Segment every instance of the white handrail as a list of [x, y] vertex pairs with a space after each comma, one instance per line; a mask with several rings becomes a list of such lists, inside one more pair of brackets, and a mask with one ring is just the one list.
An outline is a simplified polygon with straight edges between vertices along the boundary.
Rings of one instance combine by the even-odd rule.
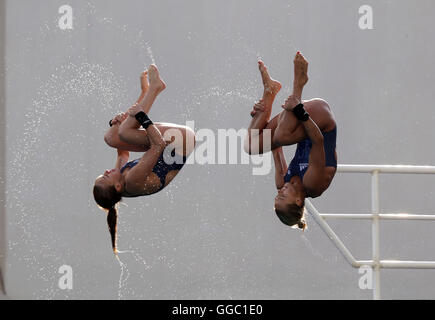
[[[338, 165], [338, 172], [347, 173], [370, 173], [372, 177], [372, 214], [344, 214], [320, 213], [309, 200], [304, 201], [307, 211], [308, 211], [344, 257], [354, 268], [358, 268], [362, 266], [371, 266], [374, 272], [374, 279], [373, 298], [377, 300], [380, 299], [380, 268], [399, 269], [435, 269], [435, 261], [414, 261], [380, 260], [380, 241], [379, 220], [424, 220], [428, 221], [435, 220], [435, 215], [410, 214], [406, 213], [380, 213], [379, 206], [379, 173], [396, 174], [435, 174], [435, 166], [415, 166], [393, 165]], [[327, 223], [325, 219], [349, 219], [372, 220], [372, 260], [356, 260], [351, 253]]]
[[[435, 221], [435, 215], [419, 215], [415, 214], [397, 213], [390, 213], [386, 214], [379, 214], [379, 218], [382, 220], [431, 220]], [[370, 220], [373, 218], [372, 214], [339, 214], [323, 213], [319, 215], [325, 219], [341, 219], [362, 220]]]
[[319, 213], [309, 200], [305, 200], [305, 206], [310, 213], [323, 230], [343, 255], [350, 264], [354, 267], [360, 267], [355, 259], [351, 253], [331, 228], [321, 217]]
[[339, 165], [337, 169], [338, 172], [347, 173], [372, 173], [376, 171], [380, 173], [388, 173], [411, 174], [435, 174], [435, 166], [419, 166], [397, 165]]

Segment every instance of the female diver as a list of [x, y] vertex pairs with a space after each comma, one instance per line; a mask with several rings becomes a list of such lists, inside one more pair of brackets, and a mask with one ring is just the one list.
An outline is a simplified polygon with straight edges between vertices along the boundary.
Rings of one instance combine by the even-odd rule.
[[[116, 244], [117, 213], [116, 204], [124, 197], [136, 197], [150, 195], [158, 192], [167, 186], [174, 178], [186, 162], [187, 158], [194, 148], [195, 142], [195, 134], [190, 128], [168, 123], [154, 123], [149, 119], [148, 114], [155, 99], [166, 87], [155, 65], [151, 65], [148, 70], [142, 73], [141, 80], [142, 93], [136, 103], [124, 113], [119, 114], [109, 122], [110, 128], [103, 139], [110, 146], [117, 149], [117, 159], [114, 169], [107, 170], [95, 180], [93, 192], [96, 203], [103, 209], [107, 210], [107, 220], [111, 237], [112, 247], [115, 254], [117, 253]], [[129, 151], [138, 152], [145, 152], [141, 158], [128, 162], [129, 156]]]
[[[277, 94], [281, 88], [281, 84], [271, 78], [266, 67], [263, 62], [259, 60], [259, 67], [264, 87], [263, 98], [255, 104], [251, 113], [252, 119], [245, 142], [245, 151], [252, 155], [272, 151], [275, 165], [275, 180], [278, 194], [275, 198], [274, 209], [281, 222], [292, 227], [297, 227], [304, 230], [306, 226], [304, 215], [305, 199], [309, 197], [314, 198], [321, 196], [331, 183], [335, 175], [337, 167], [336, 139], [337, 127], [333, 114], [327, 102], [321, 99], [314, 99], [301, 102], [303, 88], [308, 81], [308, 62], [299, 51], [294, 60], [294, 74], [293, 93], [282, 106], [284, 110], [270, 121], [272, 105]], [[293, 159], [288, 167], [282, 150], [283, 146], [293, 145], [297, 143], [297, 149]], [[272, 140], [268, 147], [263, 146], [263, 129], [270, 129]]]

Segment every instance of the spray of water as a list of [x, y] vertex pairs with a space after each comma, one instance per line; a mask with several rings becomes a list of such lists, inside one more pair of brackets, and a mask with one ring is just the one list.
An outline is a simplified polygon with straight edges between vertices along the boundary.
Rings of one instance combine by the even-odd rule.
[[[118, 252], [115, 256], [120, 266], [121, 271], [118, 283], [118, 299], [121, 300], [122, 296], [122, 290], [123, 286], [129, 278], [130, 274], [127, 267], [125, 263], [123, 263], [119, 257], [119, 253], [121, 253], [122, 252]], [[124, 279], [124, 274], [126, 271], [126, 275]]]
[[[317, 257], [322, 260], [328, 262], [333, 261], [331, 256], [327, 257], [326, 257], [317, 249], [312, 245], [310, 240], [309, 239], [306, 235], [307, 234], [309, 235], [311, 231], [313, 234], [317, 234], [321, 231], [317, 225], [316, 225], [312, 219], [309, 219], [312, 221], [307, 221], [308, 225], [310, 226], [308, 230], [303, 233], [301, 237], [305, 245], [315, 257]], [[308, 220], [310, 216], [306, 215], [307, 220]]]
[[[103, 128], [107, 120], [100, 118], [102, 114], [111, 115], [123, 110], [130, 99], [125, 79], [114, 73], [112, 64], [103, 64], [83, 62], [79, 60], [86, 61], [86, 54], [75, 56], [77, 63], [69, 62], [52, 68], [52, 74], [46, 79], [37, 74], [28, 74], [25, 65], [8, 65], [9, 71], [13, 74], [26, 76], [26, 80], [41, 84], [34, 97], [26, 105], [21, 118], [23, 129], [17, 136], [9, 140], [9, 149], [7, 177], [6, 206], [8, 211], [15, 213], [8, 222], [10, 230], [17, 230], [8, 241], [9, 255], [33, 271], [26, 273], [30, 279], [47, 284], [37, 292], [32, 293], [36, 299], [53, 299], [60, 293], [57, 287], [57, 268], [68, 260], [68, 256], [73, 254], [74, 248], [70, 249], [61, 230], [47, 229], [47, 226], [56, 225], [63, 214], [72, 215], [68, 211], [68, 207], [59, 211], [63, 207], [56, 199], [52, 200], [49, 195], [56, 194], [56, 198], [68, 202], [85, 185], [90, 184], [86, 178], [89, 174], [85, 156], [80, 163], [70, 161], [64, 155], [76, 149], [83, 150], [83, 154], [93, 155], [92, 146], [98, 137], [89, 136], [86, 128], [91, 125]], [[22, 61], [31, 61], [36, 50], [45, 50], [42, 46], [34, 45], [35, 41], [48, 38], [60, 32], [51, 22], [46, 22], [39, 30], [39, 35], [23, 36]], [[46, 183], [47, 159], [57, 164], [52, 169], [65, 181], [69, 181], [67, 191]], [[124, 41], [129, 45], [139, 49], [145, 61], [155, 62], [151, 47], [143, 38], [131, 39], [127, 36]], [[57, 119], [63, 119], [71, 113], [79, 113], [83, 115], [81, 122], [73, 124], [66, 122], [60, 131]], [[109, 27], [109, 32], [127, 34], [124, 26], [116, 26], [111, 19], [103, 18], [96, 21]], [[124, 285], [128, 278], [128, 268], [119, 260], [121, 271], [120, 288]], [[96, 15], [95, 6], [88, 3], [88, 12], [77, 13]], [[65, 243], [57, 250], [51, 250], [51, 243]], [[58, 138], [59, 131], [68, 134], [68, 140]], [[140, 259], [138, 254], [133, 253], [136, 260]], [[96, 205], [89, 200], [90, 208]], [[74, 106], [73, 109], [65, 109], [66, 106]], [[63, 291], [62, 296], [69, 295]], [[6, 83], [9, 87], [14, 84]], [[73, 37], [72, 33], [67, 37]]]
[[136, 262], [143, 264], [144, 268], [144, 270], [146, 270], [151, 269], [149, 265], [142, 256], [133, 250], [129, 249], [131, 250], [118, 250], [116, 256], [115, 254], [116, 259], [120, 265], [121, 271], [118, 283], [118, 299], [121, 300], [123, 296], [122, 294], [122, 290], [125, 285], [126, 285], [127, 281], [130, 276], [130, 273], [128, 269], [127, 264], [120, 259], [119, 255], [122, 254], [128, 253], [132, 254], [132, 255]]
[[155, 59], [152, 51], [151, 46], [147, 45], [147, 52], [149, 56], [150, 57], [153, 64], [156, 64], [156, 60]]

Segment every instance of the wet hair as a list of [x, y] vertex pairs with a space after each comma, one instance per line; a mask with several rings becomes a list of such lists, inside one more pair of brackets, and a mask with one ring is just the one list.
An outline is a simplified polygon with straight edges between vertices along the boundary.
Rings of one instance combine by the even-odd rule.
[[107, 221], [110, 235], [111, 235], [112, 248], [115, 253], [117, 252], [116, 244], [117, 234], [117, 211], [116, 204], [121, 201], [122, 197], [121, 193], [118, 193], [115, 186], [105, 187], [94, 185], [93, 192], [94, 198], [97, 204], [103, 209], [107, 210]]
[[296, 227], [304, 231], [307, 227], [306, 220], [305, 222], [304, 215], [304, 203], [301, 207], [296, 204], [287, 204], [284, 210], [282, 210], [275, 208], [275, 211], [278, 217], [282, 223], [291, 227]]

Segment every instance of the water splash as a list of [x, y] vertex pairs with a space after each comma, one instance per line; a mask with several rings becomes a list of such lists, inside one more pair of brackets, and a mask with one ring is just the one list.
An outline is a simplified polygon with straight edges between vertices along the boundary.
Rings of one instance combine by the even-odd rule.
[[152, 51], [151, 46], [147, 45], [147, 52], [149, 56], [150, 57], [153, 64], [156, 64], [156, 60], [155, 59]]
[[[121, 300], [122, 294], [122, 290], [123, 286], [129, 278], [130, 274], [129, 272], [126, 264], [122, 262], [120, 258], [119, 257], [119, 253], [123, 253], [122, 252], [118, 252], [115, 256], [120, 266], [121, 270], [119, 279], [118, 284], [118, 300]], [[127, 274], [127, 275], [125, 279], [123, 279], [124, 273], [126, 270]]]
[[305, 245], [315, 257], [317, 257], [324, 261], [328, 262], [332, 260], [325, 257], [320, 251], [315, 249], [308, 238], [307, 238], [305, 234], [301, 234], [303, 235], [301, 237]]
[[[135, 251], [130, 249], [128, 250], [118, 250], [116, 255], [115, 256], [120, 266], [121, 270], [119, 279], [118, 284], [118, 300], [122, 300], [122, 290], [130, 276], [130, 273], [128, 269], [127, 264], [120, 259], [119, 255], [122, 254], [128, 253], [132, 254], [132, 255], [136, 262], [142, 263], [145, 267], [145, 270], [149, 270], [151, 268], [142, 256]], [[124, 276], [125, 272], [126, 274], [125, 279]]]
[[[46, 232], [47, 226], [57, 224], [59, 207], [54, 200], [47, 201], [48, 194], [56, 193], [58, 199], [68, 202], [72, 195], [71, 189], [77, 189], [86, 184], [87, 167], [75, 164], [61, 155], [79, 146], [91, 153], [94, 138], [86, 135], [80, 126], [99, 124], [102, 120], [97, 118], [98, 113], [114, 113], [113, 106], [121, 106], [121, 100], [127, 99], [126, 88], [122, 80], [113, 73], [110, 67], [90, 63], [76, 64], [70, 63], [58, 67], [56, 72], [43, 82], [31, 104], [25, 110], [23, 120], [23, 130], [16, 140], [11, 142], [7, 179], [9, 183], [6, 199], [8, 209], [15, 213], [9, 223], [12, 229], [19, 229], [19, 241], [9, 241], [9, 253], [35, 271], [29, 273], [29, 278], [44, 282], [50, 287], [37, 293], [37, 298], [53, 299], [58, 292], [55, 267], [63, 264], [61, 257], [65, 257], [65, 248], [62, 253], [51, 249], [49, 244], [62, 242], [64, 235], [53, 231]], [[52, 132], [59, 132], [59, 124], [54, 120], [60, 118], [58, 114], [72, 112], [64, 108], [71, 105], [76, 106], [74, 111], [86, 115], [81, 123], [71, 127], [62, 127], [64, 132], [71, 130], [68, 140], [60, 139]], [[72, 181], [68, 191], [46, 184], [47, 164], [47, 157], [58, 164], [50, 170], [53, 170], [67, 181]], [[89, 96], [97, 100], [89, 107]], [[76, 175], [67, 168], [76, 168]], [[44, 216], [40, 215], [40, 208], [44, 208]]]
[[[50, 243], [63, 243], [67, 247], [63, 237], [71, 236], [67, 230], [65, 235], [55, 230], [47, 230], [47, 226], [56, 224], [60, 218], [58, 203], [44, 196], [56, 193], [58, 199], [68, 202], [74, 193], [90, 183], [85, 179], [89, 174], [89, 167], [83, 164], [90, 160], [85, 155], [82, 163], [68, 161], [64, 155], [79, 149], [94, 159], [92, 148], [96, 143], [97, 138], [88, 135], [88, 125], [104, 127], [101, 114], [115, 114], [125, 108], [125, 103], [130, 100], [125, 79], [114, 73], [112, 64], [87, 63], [86, 47], [82, 46], [82, 52], [74, 57], [80, 61], [74, 63], [70, 62], [56, 66], [37, 65], [52, 70], [50, 75], [45, 78], [38, 74], [28, 74], [24, 63], [15, 65], [8, 64], [8, 72], [17, 76], [26, 76], [28, 81], [41, 83], [35, 97], [28, 102], [23, 112], [22, 123], [23, 130], [15, 137], [10, 138], [8, 161], [6, 203], [7, 210], [14, 213], [8, 223], [11, 230], [16, 230], [17, 236], [8, 241], [9, 255], [29, 268], [28, 278], [37, 281], [43, 281], [43, 288], [31, 294], [39, 299], [52, 299], [59, 295], [56, 267], [66, 260], [68, 248], [52, 249]], [[139, 51], [138, 57], [155, 63], [153, 52], [142, 32], [129, 34], [127, 25], [117, 25], [112, 18], [104, 17], [100, 18], [94, 4], [89, 2], [76, 15], [94, 17], [98, 24], [107, 26], [107, 32], [122, 36], [120, 47], [130, 47]], [[36, 33], [33, 29], [28, 36], [23, 35], [20, 51], [23, 56], [21, 61], [29, 61], [28, 57], [39, 54], [44, 56], [46, 48], [34, 43], [40, 39], [47, 39], [60, 33], [59, 28], [53, 26], [52, 21], [45, 21]], [[52, 187], [46, 180], [47, 158], [57, 164], [54, 169], [64, 180], [72, 182], [66, 190]], [[74, 129], [65, 122], [63, 127], [57, 124], [55, 119], [66, 119], [70, 113], [83, 113], [82, 121], [74, 124]], [[121, 288], [128, 280], [128, 270], [123, 262], [119, 261], [122, 272]], [[70, 137], [66, 140], [57, 138], [57, 132], [67, 132]], [[78, 32], [87, 32], [87, 24], [77, 28]], [[15, 85], [12, 76], [6, 84], [9, 88]], [[132, 253], [136, 260], [141, 259], [137, 253]], [[73, 41], [74, 33], [68, 35]], [[69, 296], [62, 291], [62, 297]], [[64, 108], [73, 105], [74, 109]], [[68, 48], [73, 50], [73, 44]]]

